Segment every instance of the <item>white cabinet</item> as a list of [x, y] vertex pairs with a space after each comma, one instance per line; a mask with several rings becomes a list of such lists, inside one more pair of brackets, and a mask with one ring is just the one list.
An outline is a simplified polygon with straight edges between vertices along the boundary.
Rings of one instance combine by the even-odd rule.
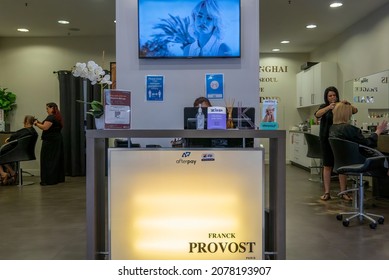
[[311, 104], [311, 95], [313, 91], [313, 84], [314, 80], [313, 77], [313, 73], [314, 72], [309, 69], [308, 70], [297, 73], [297, 79], [296, 83], [297, 87], [297, 107], [303, 107], [310, 106]]
[[315, 65], [304, 71], [299, 72], [296, 76], [296, 84], [297, 104], [297, 108], [321, 105], [324, 101], [324, 90], [329, 86], [337, 86], [337, 67], [336, 63], [330, 62], [322, 62]]
[[290, 132], [290, 160], [291, 162], [307, 168], [311, 165], [311, 159], [306, 156], [307, 155], [308, 147], [303, 132]]

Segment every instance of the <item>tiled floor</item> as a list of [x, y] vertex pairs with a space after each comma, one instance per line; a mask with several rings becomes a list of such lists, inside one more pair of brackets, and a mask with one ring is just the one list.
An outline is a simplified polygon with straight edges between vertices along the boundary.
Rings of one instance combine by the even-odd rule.
[[[0, 259], [12, 259], [16, 260], [35, 259], [59, 259], [64, 260], [73, 259], [78, 260], [86, 258], [85, 193], [85, 177], [67, 177], [65, 183], [48, 187], [40, 187], [38, 177], [28, 177], [24, 180], [34, 180], [36, 184], [20, 188], [13, 186], [0, 186]], [[327, 202], [320, 201], [319, 196], [323, 193], [320, 184], [308, 180], [309, 173], [296, 167], [287, 165], [287, 192], [286, 251], [287, 259], [293, 260], [310, 259], [316, 260], [339, 259], [389, 259], [389, 222], [379, 226], [374, 230], [370, 229], [368, 224], [361, 225], [353, 221], [348, 228], [344, 227], [341, 222], [336, 220], [336, 213], [341, 210], [349, 209], [351, 205], [335, 198], [336, 189], [336, 182], [333, 182], [334, 188], [334, 198]], [[375, 207], [369, 207], [371, 212], [385, 215], [389, 220], [389, 199], [380, 199], [375, 201]]]

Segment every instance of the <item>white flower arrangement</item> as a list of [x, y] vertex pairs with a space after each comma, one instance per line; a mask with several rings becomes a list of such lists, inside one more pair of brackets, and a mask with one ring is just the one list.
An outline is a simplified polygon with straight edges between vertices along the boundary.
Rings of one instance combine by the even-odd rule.
[[92, 85], [97, 84], [113, 84], [110, 80], [110, 75], [106, 74], [102, 67], [97, 64], [93, 61], [89, 61], [87, 64], [78, 62], [72, 71], [73, 76], [78, 77], [85, 78], [89, 80], [90, 80]]
[[[102, 97], [103, 99], [103, 90], [105, 86], [112, 84], [110, 80], [110, 75], [106, 74], [104, 70], [97, 64], [93, 61], [89, 61], [88, 63], [79, 63], [81, 62], [76, 63], [75, 67], [73, 67], [72, 72], [73, 76], [78, 77], [84, 78], [90, 80], [92, 85], [99, 84], [101, 85], [101, 89]], [[95, 118], [100, 118], [104, 113], [104, 107], [101, 101], [94, 100], [89, 102], [82, 100], [75, 100], [78, 102], [88, 104], [92, 107], [86, 113], [93, 116]]]

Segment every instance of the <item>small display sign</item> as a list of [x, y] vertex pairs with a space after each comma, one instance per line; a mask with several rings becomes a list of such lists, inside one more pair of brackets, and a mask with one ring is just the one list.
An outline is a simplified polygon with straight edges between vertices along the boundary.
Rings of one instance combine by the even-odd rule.
[[206, 74], [205, 80], [206, 88], [206, 97], [209, 99], [223, 99], [224, 97], [224, 75], [222, 74]]
[[105, 129], [129, 129], [131, 120], [131, 92], [126, 90], [110, 89], [104, 89], [105, 96], [104, 100], [105, 106], [104, 114], [105, 122]]
[[163, 101], [164, 99], [164, 76], [158, 75], [150, 75], [146, 76], [146, 100], [149, 101]]

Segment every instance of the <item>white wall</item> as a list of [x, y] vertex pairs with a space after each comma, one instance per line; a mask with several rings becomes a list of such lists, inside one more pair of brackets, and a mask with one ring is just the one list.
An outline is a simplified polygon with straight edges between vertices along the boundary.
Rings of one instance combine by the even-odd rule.
[[[137, 0], [116, 0], [117, 23], [116, 28], [117, 39], [116, 46], [117, 68], [117, 80], [118, 88], [132, 90], [132, 128], [163, 129], [183, 128], [183, 108], [192, 106], [195, 98], [205, 95], [205, 73], [224, 73], [225, 99], [234, 98], [236, 102], [241, 101], [244, 106], [253, 106], [258, 112], [258, 86], [259, 42], [258, 37], [252, 34], [259, 34], [259, 2], [255, 0], [245, 0], [241, 2], [241, 19], [242, 57], [238, 59], [202, 59], [138, 60], [137, 33]], [[163, 75], [165, 79], [164, 102], [145, 102], [145, 75]], [[135, 141], [144, 144], [157, 142], [165, 146], [170, 146], [170, 139], [159, 140], [153, 139], [152, 140]], [[213, 105], [225, 106], [224, 101], [212, 101]]]
[[365, 19], [347, 29], [345, 32], [325, 44], [311, 53], [310, 57], [311, 61], [337, 61], [339, 69], [339, 84], [344, 86], [344, 82], [355, 78], [365, 76], [385, 70], [389, 70], [389, 3], [372, 14], [368, 15]]
[[[346, 97], [351, 101], [351, 97], [345, 96], [344, 92], [346, 82], [355, 78], [366, 76], [387, 70], [389, 70], [389, 3], [383, 7], [369, 15], [365, 19], [350, 27], [343, 33], [328, 42], [310, 54], [310, 61], [334, 61], [338, 63], [338, 88], [342, 99]], [[312, 107], [311, 113], [312, 115], [315, 109]]]

